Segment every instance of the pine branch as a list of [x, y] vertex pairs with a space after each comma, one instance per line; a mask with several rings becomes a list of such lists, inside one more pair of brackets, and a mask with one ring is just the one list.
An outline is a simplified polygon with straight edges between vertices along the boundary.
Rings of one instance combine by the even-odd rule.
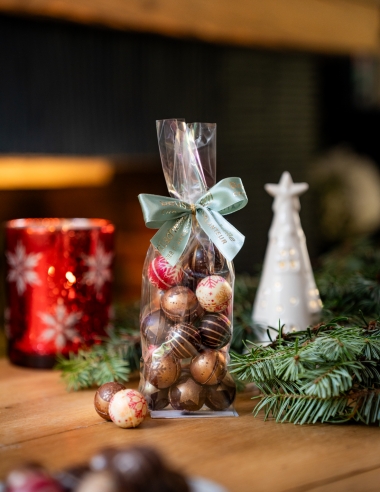
[[128, 376], [131, 371], [138, 369], [141, 355], [139, 324], [139, 306], [135, 304], [121, 308], [116, 306], [116, 328], [111, 327], [106, 330], [107, 336], [99, 339], [98, 343], [87, 349], [82, 349], [76, 354], [70, 353], [68, 359], [62, 356], [58, 357], [55, 368], [62, 371], [61, 376], [66, 385], [68, 390], [78, 390], [95, 386], [99, 386], [107, 382], [114, 381], [124, 382], [128, 380]]

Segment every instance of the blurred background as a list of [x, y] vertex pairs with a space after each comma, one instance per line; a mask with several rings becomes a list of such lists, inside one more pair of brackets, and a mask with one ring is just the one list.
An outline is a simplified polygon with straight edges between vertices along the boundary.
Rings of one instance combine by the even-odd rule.
[[139, 193], [167, 194], [158, 153], [155, 120], [174, 117], [218, 123], [218, 180], [230, 176], [241, 176], [249, 198], [248, 207], [228, 219], [246, 236], [245, 246], [235, 260], [236, 271], [254, 273], [264, 256], [272, 213], [272, 200], [262, 187], [268, 182], [277, 182], [285, 169], [291, 173], [294, 181], [309, 181], [310, 189], [301, 199], [301, 219], [312, 259], [347, 237], [378, 232], [380, 223], [380, 150], [378, 139], [380, 116], [380, 7], [375, 0], [235, 0], [58, 0], [0, 0], [0, 222], [21, 217], [100, 217], [112, 220], [117, 228], [115, 276], [115, 299], [126, 302], [139, 297], [143, 262], [152, 232], [145, 228], [137, 197]]

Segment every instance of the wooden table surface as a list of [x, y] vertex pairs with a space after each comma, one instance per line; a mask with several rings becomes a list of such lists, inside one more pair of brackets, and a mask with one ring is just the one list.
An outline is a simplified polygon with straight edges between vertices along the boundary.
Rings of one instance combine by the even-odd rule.
[[[107, 446], [124, 446], [138, 443], [153, 446], [162, 452], [169, 462], [189, 475], [201, 476], [222, 484], [231, 492], [256, 491], [328, 492], [373, 491], [380, 489], [380, 428], [354, 425], [332, 425], [296, 426], [292, 424], [277, 424], [272, 421], [264, 422], [262, 416], [254, 419], [251, 413], [253, 405], [250, 393], [239, 394], [235, 404], [240, 417], [236, 418], [169, 420], [147, 419], [136, 429], [122, 429], [98, 417], [93, 408], [94, 390], [67, 393], [58, 372], [28, 369], [12, 366], [3, 358], [0, 362], [0, 479], [15, 466], [26, 461], [39, 461], [51, 471], [59, 470], [66, 466], [83, 462], [101, 448]], [[137, 387], [137, 379], [128, 386]]]

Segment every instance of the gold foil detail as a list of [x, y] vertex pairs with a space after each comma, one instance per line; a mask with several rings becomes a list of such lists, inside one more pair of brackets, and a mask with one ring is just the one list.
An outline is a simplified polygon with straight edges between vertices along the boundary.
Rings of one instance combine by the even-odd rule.
[[202, 388], [197, 384], [190, 378], [187, 381], [177, 386], [177, 387], [181, 394], [180, 401], [182, 403], [186, 403], [187, 401], [191, 401], [195, 403], [197, 406], [199, 403], [199, 396]]

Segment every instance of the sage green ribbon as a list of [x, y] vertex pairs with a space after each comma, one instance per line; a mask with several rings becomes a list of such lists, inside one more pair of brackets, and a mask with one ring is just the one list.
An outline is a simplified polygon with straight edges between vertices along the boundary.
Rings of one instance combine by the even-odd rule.
[[173, 198], [148, 194], [140, 194], [138, 197], [141, 205], [145, 223], [148, 228], [159, 229], [151, 240], [152, 244], [165, 258], [172, 266], [176, 264], [185, 249], [190, 237], [192, 226], [192, 216], [194, 215], [200, 226], [226, 259], [231, 260], [235, 257], [243, 245], [245, 237], [222, 216], [241, 210], [246, 205], [248, 201], [241, 179], [235, 177], [223, 179], [208, 191], [193, 204]]

